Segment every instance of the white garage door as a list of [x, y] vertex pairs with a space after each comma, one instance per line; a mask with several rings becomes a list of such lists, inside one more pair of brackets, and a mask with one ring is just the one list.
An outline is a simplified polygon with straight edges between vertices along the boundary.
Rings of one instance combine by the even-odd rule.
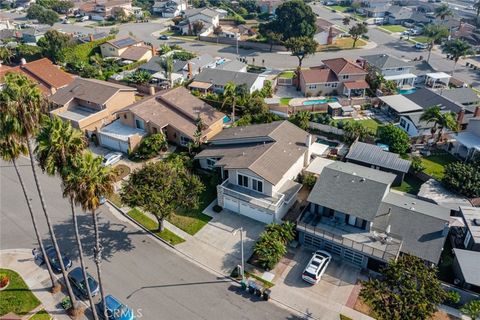
[[229, 210], [233, 212], [239, 213], [239, 208], [238, 201], [235, 199], [225, 196], [224, 199], [224, 208]]
[[224, 208], [229, 210], [243, 215], [258, 221], [268, 224], [273, 222], [273, 215], [259, 208], [252, 206], [245, 202], [226, 196], [224, 196]]
[[127, 142], [121, 141], [110, 137], [105, 135], [100, 135], [100, 145], [107, 148], [117, 151], [122, 151], [120, 152], [128, 153], [129, 146]]

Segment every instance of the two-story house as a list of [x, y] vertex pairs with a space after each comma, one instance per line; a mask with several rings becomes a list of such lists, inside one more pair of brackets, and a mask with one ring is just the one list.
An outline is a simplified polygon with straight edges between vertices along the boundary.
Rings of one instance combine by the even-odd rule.
[[156, 1], [152, 7], [152, 12], [165, 18], [172, 18], [180, 15], [182, 11], [186, 11], [187, 7], [186, 1], [182, 0], [166, 0], [162, 1]]
[[403, 193], [392, 191], [390, 187], [395, 178], [393, 174], [350, 163], [334, 162], [323, 169], [307, 199], [309, 203], [298, 219], [297, 229], [301, 243], [323, 249], [339, 256], [344, 260], [364, 268], [378, 270], [391, 260], [395, 260], [402, 254], [414, 255], [431, 264], [437, 264], [449, 231], [450, 210]]
[[300, 88], [302, 93], [307, 96], [318, 95], [331, 95], [342, 94], [348, 97], [361, 96], [365, 96], [365, 91], [369, 86], [365, 79], [367, 71], [357, 64], [350, 61], [344, 58], [335, 58], [322, 61], [324, 65], [320, 67], [300, 71]]
[[127, 37], [117, 38], [113, 40], [110, 40], [100, 45], [101, 53], [104, 58], [109, 57], [115, 57], [120, 58], [126, 60], [135, 61], [139, 61], [143, 60], [148, 61], [155, 55], [154, 49], [152, 47], [144, 45], [143, 41], [136, 40], [132, 37], [128, 36]]
[[205, 169], [218, 170], [223, 182], [217, 186], [218, 205], [226, 209], [265, 223], [279, 222], [296, 200], [297, 195], [302, 185], [294, 181], [304, 168], [309, 164], [310, 156], [311, 137], [308, 133], [287, 121], [277, 121], [270, 123], [228, 128], [209, 141], [208, 147], [198, 154], [195, 158], [199, 163], [200, 167]]
[[117, 112], [118, 120], [98, 131], [99, 142], [102, 146], [127, 153], [136, 149], [143, 136], [150, 134], [163, 133], [167, 141], [185, 147], [191, 142], [195, 140], [198, 127], [198, 122], [201, 118], [202, 126], [200, 141], [204, 142], [208, 141], [223, 130], [225, 114], [217, 111], [209, 105], [193, 95], [183, 87], [177, 87], [157, 94], [139, 101]]
[[373, 68], [380, 74], [384, 76], [385, 80], [394, 81], [399, 88], [410, 88], [414, 86], [417, 76], [411, 72], [412, 66], [409, 62], [402, 60], [387, 54], [374, 54], [374, 55], [361, 56], [361, 62], [365, 63], [367, 67]]
[[195, 8], [186, 11], [184, 17], [185, 19], [179, 23], [177, 27], [180, 29], [181, 34], [193, 34], [193, 25], [196, 21], [203, 23], [203, 29], [197, 34], [202, 35], [207, 35], [213, 31], [215, 27], [219, 26], [219, 13], [212, 9], [208, 8]]
[[114, 113], [135, 102], [135, 90], [134, 88], [113, 83], [94, 79], [75, 78], [69, 85], [60, 89], [50, 97], [50, 101], [54, 104], [54, 108], [51, 113], [57, 115], [65, 121], [69, 121], [72, 126], [85, 132], [90, 136], [98, 129], [108, 124], [117, 118]]
[[448, 148], [449, 152], [458, 157], [465, 160], [469, 160], [473, 159], [480, 154], [480, 107], [477, 107], [476, 112], [476, 117], [469, 119], [469, 124], [465, 131], [450, 134], [450, 143]]

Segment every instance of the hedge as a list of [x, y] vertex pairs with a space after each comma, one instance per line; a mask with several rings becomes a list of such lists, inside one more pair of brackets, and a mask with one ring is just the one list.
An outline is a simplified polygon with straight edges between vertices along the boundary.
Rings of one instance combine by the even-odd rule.
[[102, 39], [86, 43], [77, 45], [70, 47], [64, 49], [64, 62], [82, 62], [89, 63], [89, 57], [93, 55], [97, 49], [98, 50], [100, 45], [106, 42], [115, 38], [115, 36], [113, 35]]

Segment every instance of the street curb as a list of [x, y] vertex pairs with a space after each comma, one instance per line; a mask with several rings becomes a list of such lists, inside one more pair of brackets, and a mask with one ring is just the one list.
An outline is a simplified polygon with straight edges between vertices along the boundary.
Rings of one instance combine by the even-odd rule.
[[[180, 254], [187, 258], [193, 262], [210, 271], [215, 274], [220, 275], [226, 279], [230, 279], [231, 282], [234, 282], [240, 285], [240, 281], [228, 275], [223, 274], [222, 272], [212, 268], [197, 260], [193, 257], [181, 251], [177, 248], [159, 237], [153, 233], [148, 230], [136, 221], [129, 216], [122, 210], [119, 208], [109, 200], [107, 199], [108, 203], [124, 216], [126, 217], [136, 225], [149, 234], [160, 240], [162, 243], [166, 244], [169, 248], [173, 249], [176, 253]], [[271, 300], [282, 306], [286, 308], [294, 311], [299, 314], [303, 315], [306, 319], [321, 320], [318, 318], [316, 318], [311, 315], [285, 303], [270, 296], [270, 300]]]

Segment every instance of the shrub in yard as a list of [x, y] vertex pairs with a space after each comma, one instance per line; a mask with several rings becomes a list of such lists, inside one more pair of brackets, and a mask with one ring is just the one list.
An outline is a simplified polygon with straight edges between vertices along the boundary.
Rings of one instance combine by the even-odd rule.
[[460, 310], [462, 313], [468, 316], [472, 319], [475, 320], [480, 318], [480, 300], [473, 300], [463, 306]]
[[470, 163], [455, 162], [445, 166], [445, 173], [444, 177], [442, 181], [445, 186], [449, 189], [459, 193], [467, 197], [471, 198], [480, 197], [480, 159], [479, 159]]
[[456, 291], [454, 290], [449, 290], [451, 291], [447, 291], [446, 301], [450, 304], [454, 305], [459, 303], [461, 299], [461, 295]]
[[423, 171], [425, 168], [421, 160], [421, 157], [417, 156], [412, 156], [410, 160], [411, 160], [411, 167], [414, 173], [417, 173]]
[[194, 53], [186, 51], [178, 51], [173, 54], [173, 59], [178, 60], [187, 61], [192, 59], [195, 58], [196, 55]]
[[158, 134], [153, 134], [142, 140], [136, 153], [135, 156], [140, 159], [149, 159], [153, 157], [163, 150], [168, 146], [165, 136], [161, 133], [156, 133]]
[[214, 212], [219, 213], [224, 209], [218, 205], [214, 205], [212, 209]]
[[303, 173], [300, 177], [299, 182], [303, 184], [303, 186], [304, 186], [310, 190], [313, 188], [316, 182], [316, 178], [314, 174], [310, 173]]
[[269, 270], [273, 269], [280, 260], [287, 252], [286, 244], [295, 238], [295, 227], [293, 223], [289, 222], [285, 222], [282, 225], [274, 223], [267, 225], [264, 231], [254, 246], [254, 252], [263, 268]]

